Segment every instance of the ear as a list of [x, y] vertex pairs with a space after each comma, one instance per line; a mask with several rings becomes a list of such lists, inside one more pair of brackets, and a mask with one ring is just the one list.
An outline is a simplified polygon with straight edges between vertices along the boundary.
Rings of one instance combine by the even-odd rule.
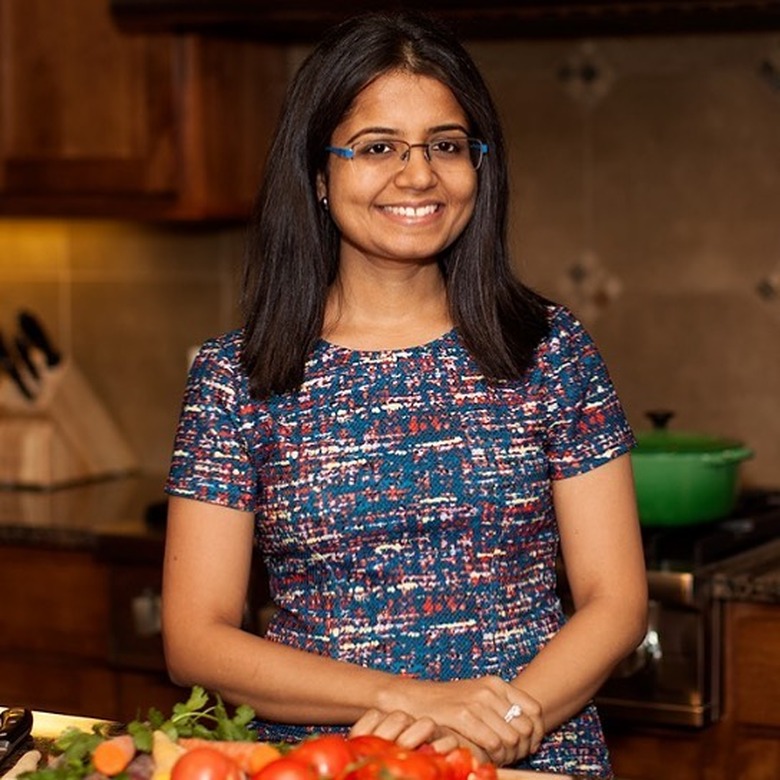
[[327, 196], [327, 186], [324, 172], [320, 171], [317, 175], [316, 180], [316, 192], [318, 201]]

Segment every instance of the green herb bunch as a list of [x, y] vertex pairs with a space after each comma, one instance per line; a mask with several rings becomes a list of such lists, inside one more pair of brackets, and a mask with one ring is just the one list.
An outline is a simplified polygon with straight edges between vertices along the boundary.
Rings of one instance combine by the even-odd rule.
[[219, 695], [214, 695], [214, 703], [210, 703], [210, 696], [201, 686], [194, 686], [189, 697], [185, 702], [174, 705], [171, 715], [166, 718], [158, 709], [150, 708], [146, 718], [133, 720], [124, 727], [109, 723], [96, 724], [89, 733], [72, 727], [67, 729], [47, 746], [43, 746], [44, 751], [50, 753], [54, 760], [45, 768], [20, 775], [20, 780], [82, 780], [95, 770], [91, 756], [99, 743], [125, 731], [131, 735], [137, 751], [141, 753], [152, 753], [153, 732], [159, 729], [174, 741], [181, 737], [196, 737], [205, 739], [239, 741], [254, 741], [258, 737], [250, 725], [256, 713], [249, 707], [241, 704], [231, 716]]

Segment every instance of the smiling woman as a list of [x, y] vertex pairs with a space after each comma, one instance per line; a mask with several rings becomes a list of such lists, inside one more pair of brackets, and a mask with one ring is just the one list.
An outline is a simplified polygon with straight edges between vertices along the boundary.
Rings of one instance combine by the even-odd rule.
[[[350, 157], [333, 156], [318, 178], [317, 191], [320, 200], [325, 199], [340, 236], [338, 285], [334, 287], [326, 309], [324, 336], [330, 341], [357, 349], [403, 348], [427, 342], [451, 328], [445, 289], [436, 258], [460, 236], [473, 213], [477, 190], [477, 171], [469, 152], [468, 119], [450, 90], [436, 79], [399, 70], [382, 75], [362, 90], [349, 113], [334, 131], [328, 151], [352, 151]], [[376, 297], [390, 305], [383, 320], [365, 318], [364, 303]], [[410, 295], [418, 296], [421, 306], [413, 318], [399, 317]], [[400, 295], [402, 308], [392, 302]]]
[[[409, 748], [427, 744], [443, 752], [461, 747], [500, 765], [610, 778], [610, 765], [592, 696], [612, 668], [644, 636], [645, 580], [628, 453], [634, 441], [600, 355], [586, 332], [567, 310], [542, 299], [513, 276], [506, 245], [508, 191], [503, 136], [489, 91], [466, 51], [445, 29], [421, 15], [405, 13], [362, 15], [334, 29], [305, 61], [290, 87], [259, 194], [245, 259], [243, 328], [206, 342], [191, 369], [167, 487], [170, 496], [163, 597], [166, 656], [171, 674], [180, 684], [200, 684], [255, 709], [260, 738], [273, 742], [333, 731], [392, 739]], [[265, 560], [277, 609], [262, 639], [240, 629], [254, 543]], [[567, 623], [556, 590], [556, 558], [562, 550], [577, 611]]]

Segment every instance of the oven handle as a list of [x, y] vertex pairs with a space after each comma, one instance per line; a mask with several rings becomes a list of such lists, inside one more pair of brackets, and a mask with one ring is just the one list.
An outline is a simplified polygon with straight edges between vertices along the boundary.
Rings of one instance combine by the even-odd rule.
[[658, 665], [663, 657], [663, 652], [659, 630], [659, 615], [661, 607], [659, 602], [651, 599], [648, 603], [648, 626], [645, 636], [633, 652], [617, 665], [613, 671], [611, 677], [623, 679], [630, 677], [649, 667]]
[[700, 606], [695, 589], [695, 579], [692, 573], [656, 571], [647, 571], [648, 589], [652, 599], [662, 603], [695, 607]]

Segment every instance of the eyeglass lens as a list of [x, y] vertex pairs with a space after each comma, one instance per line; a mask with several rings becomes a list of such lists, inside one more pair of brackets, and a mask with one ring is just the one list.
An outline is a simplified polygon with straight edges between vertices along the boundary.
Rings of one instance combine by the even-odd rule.
[[454, 137], [456, 138], [441, 138], [425, 143], [413, 144], [397, 139], [372, 139], [359, 142], [353, 146], [354, 159], [362, 165], [382, 167], [397, 166], [399, 162], [405, 166], [414, 148], [420, 148], [426, 159], [432, 166], [443, 169], [456, 169], [465, 165], [475, 169], [479, 168], [483, 157], [483, 143], [475, 139]]

